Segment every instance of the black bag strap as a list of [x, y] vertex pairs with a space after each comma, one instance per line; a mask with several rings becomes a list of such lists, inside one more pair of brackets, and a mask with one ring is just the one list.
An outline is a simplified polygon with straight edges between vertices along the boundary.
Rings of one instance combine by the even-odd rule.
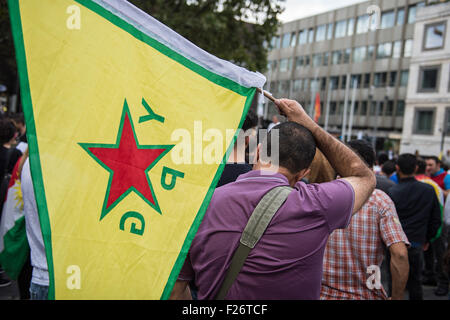
[[254, 210], [241, 236], [239, 245], [232, 258], [231, 263], [221, 287], [216, 297], [216, 300], [224, 300], [231, 287], [243, 266], [248, 255], [258, 242], [264, 233], [273, 217], [278, 210], [283, 204], [293, 189], [288, 186], [282, 186], [271, 189], [260, 201]]

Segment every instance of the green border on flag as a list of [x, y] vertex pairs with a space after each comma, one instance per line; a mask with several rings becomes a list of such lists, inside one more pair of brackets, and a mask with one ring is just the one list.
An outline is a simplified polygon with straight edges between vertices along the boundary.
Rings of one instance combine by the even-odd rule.
[[[257, 88], [248, 88], [241, 85], [232, 80], [216, 74], [197, 64], [157, 41], [91, 0], [73, 0], [104, 18], [116, 26], [170, 58], [214, 83], [241, 95], [247, 97], [239, 125], [233, 138], [217, 170], [213, 180], [182, 246], [162, 294], [161, 299], [165, 300], [169, 298], [174, 285], [186, 257], [191, 244], [206, 211], [213, 193], [223, 171], [230, 151], [236, 140], [252, 102]], [[28, 74], [25, 46], [23, 35], [20, 11], [19, 0], [8, 0], [8, 4], [20, 81], [21, 98], [27, 127], [27, 136], [29, 143], [30, 164], [40, 221], [46, 253], [49, 272], [49, 299], [55, 299], [55, 285], [50, 222], [47, 206], [38, 146]]]

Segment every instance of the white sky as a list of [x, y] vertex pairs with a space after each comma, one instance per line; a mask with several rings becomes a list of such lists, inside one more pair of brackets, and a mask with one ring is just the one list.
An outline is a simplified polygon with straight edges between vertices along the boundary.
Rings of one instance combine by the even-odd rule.
[[281, 4], [285, 7], [285, 11], [279, 17], [282, 23], [283, 23], [314, 15], [355, 4], [358, 3], [364, 2], [367, 0], [287, 0]]

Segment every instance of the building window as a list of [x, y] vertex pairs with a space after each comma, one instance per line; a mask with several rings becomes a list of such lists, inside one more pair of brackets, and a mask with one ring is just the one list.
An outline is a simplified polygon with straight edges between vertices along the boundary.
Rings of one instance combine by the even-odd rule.
[[[355, 88], [353, 87], [360, 88], [361, 86], [361, 79], [362, 75], [360, 74], [355, 74], [357, 75], [352, 75], [351, 78], [350, 88]], [[356, 87], [354, 84], [356, 80]]]
[[292, 59], [290, 58], [288, 59], [282, 59], [280, 60], [280, 64], [279, 71], [281, 72], [285, 72], [289, 70], [291, 70], [292, 64]]
[[306, 91], [307, 91], [309, 87], [309, 83], [311, 81], [307, 78], [303, 80], [303, 90]]
[[323, 55], [323, 64], [324, 66], [328, 66], [329, 62], [329, 52], [325, 52]]
[[402, 45], [402, 41], [395, 41], [393, 45], [393, 58], [400, 58], [401, 56]]
[[337, 76], [332, 76], [329, 81], [331, 89], [334, 90], [338, 89], [339, 77]]
[[335, 102], [330, 102], [330, 115], [336, 115], [337, 111], [337, 103]]
[[337, 38], [344, 37], [346, 34], [347, 24], [347, 20], [342, 20], [337, 22], [336, 21], [335, 34], [335, 38]]
[[418, 91], [421, 92], [437, 92], [438, 90], [439, 82], [440, 66], [427, 66], [425, 67], [421, 67], [420, 69], [419, 82], [419, 86]]
[[341, 77], [341, 89], [346, 89], [347, 77], [348, 76], [344, 75]]
[[405, 10], [403, 9], [398, 9], [397, 14], [396, 24], [397, 26], [402, 25], [404, 24], [405, 16]]
[[280, 81], [279, 84], [279, 88], [278, 92], [283, 93], [288, 93], [289, 91], [289, 87], [290, 81], [286, 80], [287, 81]]
[[344, 64], [346, 64], [350, 62], [351, 49], [349, 48], [348, 48], [344, 50], [343, 61]]
[[374, 86], [378, 88], [383, 87], [385, 87], [387, 83], [387, 74], [386, 72], [383, 72], [379, 73], [375, 73], [374, 76]]
[[397, 76], [397, 72], [393, 71], [395, 72], [390, 72], [389, 81], [389, 87], [395, 87], [396, 83]]
[[296, 92], [300, 91], [302, 88], [302, 79], [297, 79], [293, 81], [293, 91]]
[[299, 33], [298, 39], [298, 43], [299, 45], [306, 44], [307, 42], [307, 30], [301, 30]]
[[320, 41], [324, 41], [326, 37], [326, 25], [321, 25], [317, 27], [316, 34], [316, 42]]
[[413, 132], [416, 134], [433, 134], [434, 120], [435, 109], [423, 108], [416, 108], [415, 110], [414, 123]]
[[331, 23], [329, 25], [328, 23], [327, 32], [327, 40], [331, 40], [333, 37], [333, 29], [334, 25], [335, 24]]
[[401, 70], [400, 81], [400, 86], [403, 87], [407, 87], [408, 83], [409, 75], [409, 71], [407, 70], [403, 70], [402, 72]]
[[317, 91], [320, 89], [320, 79], [318, 78], [314, 78], [316, 79], [311, 79], [311, 85], [310, 83], [311, 90], [316, 92]]
[[404, 114], [405, 106], [405, 102], [403, 100], [399, 100], [397, 103], [396, 116], [403, 116]]
[[279, 36], [274, 36], [274, 38], [273, 36], [270, 44], [272, 49], [276, 49], [278, 48]]
[[385, 116], [391, 116], [393, 115], [394, 105], [394, 101], [390, 100], [387, 103], [386, 112]]
[[375, 51], [375, 49], [374, 45], [369, 45], [367, 48], [367, 60], [369, 60], [369, 61], [373, 59]]
[[353, 49], [352, 62], [354, 63], [358, 63], [363, 61], [366, 60], [366, 52], [367, 48], [364, 46], [362, 47], [358, 47]]
[[367, 114], [367, 101], [362, 101], [361, 106], [361, 116], [366, 116]]
[[336, 65], [336, 64], [340, 64], [342, 60], [342, 51], [338, 50], [340, 51], [333, 51], [332, 53], [331, 64]]
[[365, 88], [369, 88], [370, 86], [370, 78], [371, 74], [369, 73], [368, 73], [364, 75], [364, 82], [363, 87]]
[[377, 59], [389, 58], [392, 54], [392, 43], [390, 42], [386, 42], [388, 43], [383, 43], [378, 45], [377, 50]]
[[354, 18], [350, 18], [348, 21], [348, 27], [347, 34], [348, 36], [352, 36], [354, 33], [355, 24], [355, 20]]
[[320, 66], [322, 65], [323, 57], [322, 53], [318, 54], [313, 54], [312, 59], [312, 66], [317, 67], [315, 66]]
[[413, 40], [411, 39], [407, 39], [409, 40], [405, 40], [404, 51], [404, 57], [411, 57], [412, 55], [412, 48]]
[[444, 22], [440, 22], [438, 23], [430, 24], [425, 26], [424, 38], [423, 43], [423, 49], [425, 50], [429, 50], [440, 49], [444, 47], [445, 32], [446, 28], [446, 23]]
[[297, 34], [296, 32], [292, 32], [291, 35], [290, 45], [291, 47], [295, 47], [296, 46], [297, 38]]
[[324, 76], [321, 80], [321, 89], [322, 91], [326, 90], [327, 78], [325, 77]]
[[384, 29], [393, 27], [395, 23], [395, 14], [393, 10], [391, 11], [383, 12], [381, 18], [381, 29]]
[[282, 39], [281, 48], [285, 48], [289, 47], [290, 43], [291, 34], [289, 33], [285, 33], [282, 37]]
[[308, 43], [313, 43], [314, 41], [314, 28], [310, 28], [308, 31]]
[[367, 15], [362, 15], [364, 16], [360, 16], [357, 18], [356, 33], [359, 34], [360, 34], [368, 32], [369, 28], [369, 16]]
[[414, 5], [409, 6], [408, 11], [408, 23], [414, 23], [416, 20], [416, 14], [417, 8], [422, 7], [426, 4], [423, 2], [421, 2]]

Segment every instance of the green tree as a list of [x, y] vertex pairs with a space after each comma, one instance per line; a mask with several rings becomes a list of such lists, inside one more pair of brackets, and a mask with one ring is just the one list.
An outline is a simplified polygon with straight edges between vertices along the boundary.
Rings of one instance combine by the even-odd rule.
[[267, 67], [267, 57], [268, 49], [265, 43], [269, 44], [272, 38], [276, 33], [279, 25], [278, 16], [283, 10], [281, 4], [284, 0], [277, 1], [271, 0], [199, 0], [195, 1], [177, 0], [129, 0], [129, 1], [201, 48], [218, 57], [227, 60], [254, 71], [265, 72]]

